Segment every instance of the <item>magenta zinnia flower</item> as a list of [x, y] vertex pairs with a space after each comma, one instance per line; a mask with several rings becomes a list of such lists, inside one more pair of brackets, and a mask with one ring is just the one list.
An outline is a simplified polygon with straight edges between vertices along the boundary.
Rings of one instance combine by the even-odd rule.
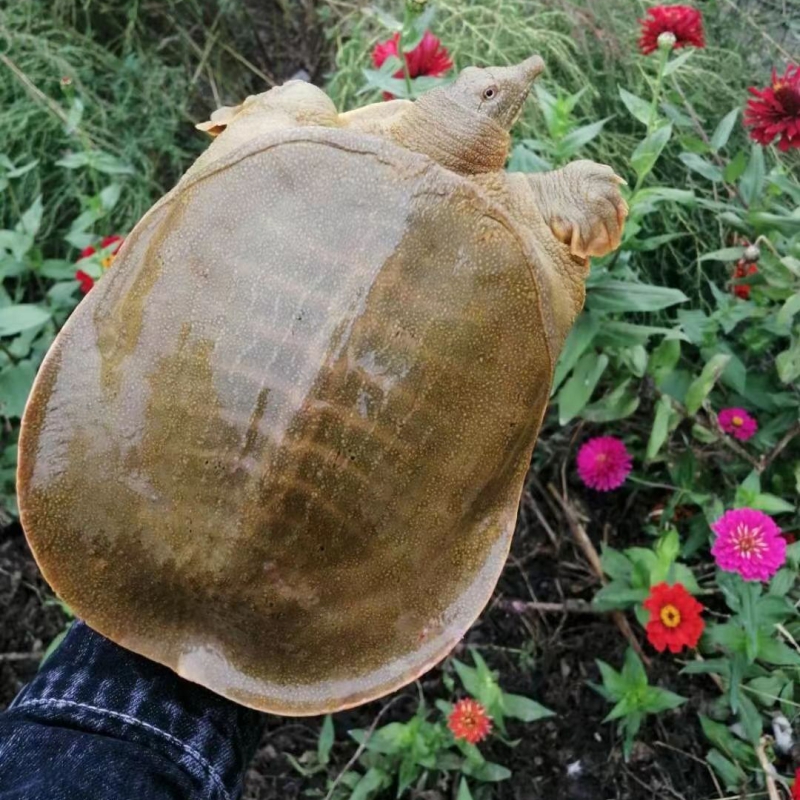
[[580, 449], [577, 456], [577, 468], [580, 478], [586, 486], [599, 491], [609, 491], [617, 488], [623, 484], [631, 470], [632, 464], [632, 459], [624, 444], [620, 439], [613, 437], [596, 437], [587, 441]]
[[719, 424], [723, 431], [742, 441], [748, 440], [755, 434], [758, 428], [757, 421], [746, 410], [739, 408], [727, 408], [720, 411], [718, 415]]
[[786, 542], [781, 534], [781, 530], [767, 514], [754, 509], [744, 508], [728, 511], [710, 527], [717, 535], [711, 550], [720, 569], [740, 574], [745, 580], [768, 581], [783, 564], [786, 558]]

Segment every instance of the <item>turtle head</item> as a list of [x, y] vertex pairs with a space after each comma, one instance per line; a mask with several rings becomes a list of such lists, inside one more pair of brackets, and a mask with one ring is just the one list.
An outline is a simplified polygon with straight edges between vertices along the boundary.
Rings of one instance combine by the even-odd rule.
[[514, 66], [481, 68], [475, 67], [465, 68], [459, 75], [455, 82], [444, 90], [447, 97], [459, 105], [488, 118], [507, 131], [514, 125], [520, 114], [533, 82], [544, 69], [544, 62], [539, 56], [535, 55]]
[[544, 61], [538, 56], [533, 56], [514, 66], [480, 68], [466, 67], [452, 84], [433, 88], [415, 101], [411, 110], [400, 115], [398, 122], [392, 125], [392, 138], [410, 149], [425, 153], [447, 168], [462, 174], [476, 174], [502, 170], [508, 155], [511, 141], [509, 131], [519, 116], [534, 80], [544, 70]]

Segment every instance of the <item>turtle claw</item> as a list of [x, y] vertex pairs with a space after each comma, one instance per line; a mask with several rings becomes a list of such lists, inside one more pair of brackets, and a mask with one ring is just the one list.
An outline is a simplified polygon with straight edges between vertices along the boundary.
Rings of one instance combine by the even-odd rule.
[[571, 163], [558, 172], [561, 190], [551, 202], [548, 222], [555, 238], [569, 246], [571, 254], [580, 258], [605, 255], [619, 246], [625, 219], [628, 213], [628, 205], [617, 188], [626, 182], [607, 166], [583, 160]]

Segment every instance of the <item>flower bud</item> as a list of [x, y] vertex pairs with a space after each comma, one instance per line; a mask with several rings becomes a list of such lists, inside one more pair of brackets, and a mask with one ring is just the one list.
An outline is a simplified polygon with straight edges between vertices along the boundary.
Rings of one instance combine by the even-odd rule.
[[743, 253], [743, 257], [745, 261], [750, 263], [757, 262], [760, 257], [760, 248], [754, 244], [746, 246]]
[[677, 40], [675, 34], [666, 30], [658, 36], [657, 40], [658, 46], [660, 49], [669, 51], [672, 50]]

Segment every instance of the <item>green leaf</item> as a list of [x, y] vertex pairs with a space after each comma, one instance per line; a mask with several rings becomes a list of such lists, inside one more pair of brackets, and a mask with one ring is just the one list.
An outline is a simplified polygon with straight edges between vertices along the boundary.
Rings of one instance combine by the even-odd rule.
[[746, 168], [739, 182], [739, 189], [743, 199], [749, 205], [753, 204], [756, 199], [760, 196], [764, 182], [766, 170], [762, 146], [753, 143], [750, 159]]
[[744, 247], [727, 247], [704, 254], [697, 259], [701, 262], [712, 260], [724, 262], [733, 262], [743, 257]]
[[134, 174], [133, 168], [107, 152], [97, 149], [93, 149], [70, 153], [56, 162], [57, 166], [62, 166], [68, 169], [89, 168], [105, 174], [113, 175], [120, 174]]
[[526, 697], [520, 695], [503, 693], [503, 705], [506, 715], [527, 722], [531, 722], [554, 715], [554, 712], [548, 709], [542, 705]]
[[777, 322], [782, 327], [784, 326], [788, 328], [794, 317], [800, 310], [800, 292], [797, 292], [785, 301], [777, 316]]
[[770, 514], [787, 513], [792, 513], [795, 509], [795, 504], [788, 502], [777, 496], [769, 493], [758, 493], [750, 503], [750, 507], [763, 511]]
[[735, 125], [739, 112], [739, 108], [734, 108], [719, 122], [711, 138], [711, 145], [712, 151], [716, 153], [725, 146]]
[[591, 397], [609, 362], [608, 356], [604, 354], [587, 353], [578, 362], [570, 378], [565, 382], [558, 395], [559, 422], [563, 426], [580, 413]]
[[744, 771], [737, 765], [733, 763], [718, 751], [713, 749], [708, 752], [706, 759], [707, 761], [722, 781], [726, 789], [737, 791], [742, 786], [746, 784], [747, 777]]
[[787, 350], [783, 351], [777, 355], [775, 361], [778, 374], [781, 381], [786, 384], [793, 384], [800, 376], [800, 337], [798, 336]]
[[574, 129], [561, 140], [558, 144], [558, 150], [561, 156], [568, 159], [584, 146], [597, 137], [610, 117], [607, 117], [596, 122]]
[[714, 182], [720, 182], [724, 180], [722, 170], [718, 167], [695, 153], [687, 152], [679, 154], [679, 159], [691, 170]]
[[582, 416], [585, 420], [593, 422], [609, 422], [627, 418], [635, 412], [640, 403], [640, 398], [638, 393], [639, 387], [632, 384], [632, 379], [627, 379], [598, 400], [584, 408]]
[[32, 304], [19, 304], [0, 308], [0, 336], [8, 336], [15, 335], [23, 331], [41, 326], [50, 319], [50, 313], [42, 307]]
[[616, 701], [622, 698], [626, 691], [627, 686], [622, 674], [613, 669], [611, 666], [602, 660], [596, 659], [596, 663], [600, 671], [603, 682], [602, 693], [608, 699], [612, 701]]
[[622, 87], [619, 87], [619, 95], [626, 107], [633, 117], [645, 125], [649, 124], [651, 109], [651, 103], [644, 99], [636, 95], [631, 93]]
[[608, 611], [628, 608], [645, 600], [649, 590], [641, 588], [633, 588], [627, 580], [613, 580], [594, 594], [592, 604], [598, 611]]
[[671, 403], [669, 399], [666, 395], [662, 395], [656, 407], [656, 411], [654, 420], [647, 446], [645, 460], [649, 462], [653, 460], [657, 455], [666, 441], [669, 433], [670, 422], [673, 416], [673, 411]]
[[665, 377], [673, 372], [679, 361], [681, 352], [681, 345], [679, 340], [675, 339], [664, 339], [651, 354], [648, 363], [648, 372], [653, 378], [656, 386], [660, 388], [662, 382]]
[[641, 709], [648, 713], [658, 713], [676, 708], [686, 702], [688, 699], [670, 691], [657, 687], [648, 687], [644, 694], [644, 698]]
[[743, 151], [739, 151], [736, 155], [725, 167], [723, 173], [726, 182], [734, 183], [740, 178], [747, 166], [747, 156]]
[[505, 767], [492, 762], [485, 761], [476, 765], [468, 761], [462, 767], [462, 771], [466, 774], [479, 780], [485, 782], [496, 782], [506, 780], [512, 775], [511, 771]]
[[379, 789], [383, 787], [385, 783], [388, 784], [388, 780], [386, 774], [381, 770], [372, 766], [358, 782], [355, 786], [350, 796], [350, 800], [372, 800], [376, 795]]
[[604, 544], [600, 558], [604, 573], [613, 579], [626, 580], [630, 578], [632, 567], [630, 560], [618, 550]]
[[556, 365], [551, 396], [556, 392], [561, 383], [572, 369], [591, 343], [600, 327], [600, 321], [598, 317], [589, 313], [583, 313], [578, 318], [567, 337]]
[[779, 666], [788, 665], [796, 666], [800, 665], [800, 654], [791, 648], [782, 641], [774, 638], [760, 638], [759, 641], [757, 658], [762, 661]]
[[726, 354], [719, 353], [715, 355], [707, 362], [698, 378], [691, 383], [686, 393], [685, 402], [686, 410], [689, 415], [695, 415], [715, 385], [731, 357]]
[[775, 596], [785, 596], [791, 589], [794, 585], [797, 577], [796, 569], [782, 568], [775, 574], [770, 582], [768, 593]]
[[0, 415], [12, 418], [21, 417], [37, 370], [30, 361], [26, 360], [9, 366], [0, 371]]
[[609, 279], [597, 285], [590, 286], [587, 295], [587, 305], [593, 310], [619, 312], [633, 312], [658, 311], [676, 304], [688, 301], [688, 297], [681, 291], [673, 288]]
[[320, 764], [326, 765], [328, 763], [332, 746], [334, 742], [334, 728], [332, 715], [327, 714], [324, 719], [318, 742], [317, 751], [317, 756]]
[[631, 164], [640, 181], [649, 174], [672, 134], [672, 124], [667, 124], [648, 135], [635, 149], [631, 157]]
[[473, 800], [473, 797], [471, 793], [466, 779], [462, 777], [457, 795], [456, 800]]
[[763, 725], [761, 715], [750, 698], [743, 694], [739, 694], [739, 711], [740, 717], [745, 733], [750, 741], [754, 746], [758, 743], [762, 733]]
[[453, 663], [455, 669], [464, 687], [469, 694], [476, 698], [480, 696], [481, 690], [481, 682], [478, 676], [477, 670], [454, 658]]
[[639, 656], [632, 647], [628, 647], [626, 651], [622, 674], [629, 687], [633, 687], [642, 688], [647, 686], [647, 677], [644, 665]]
[[509, 172], [514, 172], [533, 173], [551, 170], [553, 165], [522, 143], [514, 145], [507, 168]]
[[31, 206], [23, 213], [20, 221], [20, 225], [24, 233], [32, 237], [35, 236], [39, 229], [43, 213], [43, 204], [41, 194], [35, 198]]
[[421, 42], [427, 29], [429, 28], [433, 19], [435, 11], [435, 5], [429, 4], [421, 14], [413, 14], [407, 25], [402, 28], [401, 37], [401, 48], [403, 52], [408, 53], [415, 49]]
[[694, 52], [692, 48], [686, 48], [684, 52], [673, 58], [671, 58], [665, 66], [663, 74], [666, 76], [670, 75], [679, 69], [692, 57]]

